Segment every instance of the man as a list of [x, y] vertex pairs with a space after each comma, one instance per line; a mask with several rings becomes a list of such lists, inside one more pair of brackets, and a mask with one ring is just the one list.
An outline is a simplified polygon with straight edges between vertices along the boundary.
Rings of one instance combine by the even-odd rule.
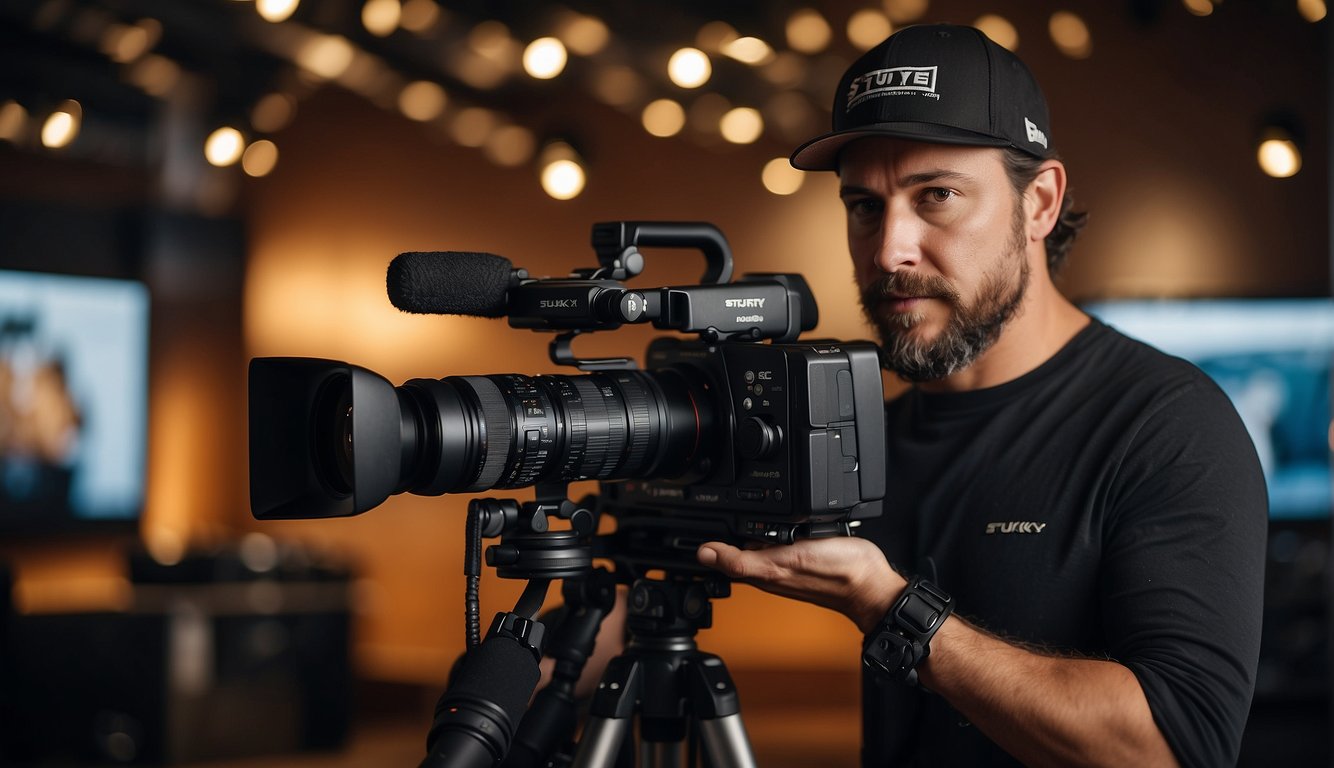
[[889, 486], [884, 515], [862, 527], [859, 536], [745, 551], [717, 542], [700, 547], [699, 562], [770, 591], [833, 608], [849, 616], [868, 637], [863, 689], [865, 765], [1222, 765], [1236, 762], [1258, 657], [1267, 500], [1252, 444], [1224, 394], [1194, 367], [1130, 340], [1084, 314], [1057, 291], [1051, 277], [1083, 219], [1068, 212], [1065, 167], [1054, 155], [1045, 101], [1026, 66], [971, 27], [925, 26], [902, 30], [861, 58], [844, 76], [834, 101], [833, 132], [804, 144], [792, 157], [797, 168], [838, 172], [853, 265], [867, 317], [880, 334], [888, 363], [915, 386], [887, 405]]

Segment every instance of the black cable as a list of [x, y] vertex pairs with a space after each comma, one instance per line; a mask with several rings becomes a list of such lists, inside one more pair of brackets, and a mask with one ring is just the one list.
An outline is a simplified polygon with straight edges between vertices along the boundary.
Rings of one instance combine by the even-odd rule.
[[465, 527], [465, 545], [464, 572], [466, 577], [465, 602], [466, 639], [468, 648], [476, 647], [480, 642], [480, 600], [479, 596], [482, 561], [482, 522], [478, 503], [469, 503]]

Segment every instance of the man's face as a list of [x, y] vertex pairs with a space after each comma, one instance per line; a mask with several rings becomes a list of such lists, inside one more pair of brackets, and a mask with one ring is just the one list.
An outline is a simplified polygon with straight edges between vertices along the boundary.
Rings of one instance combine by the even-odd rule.
[[1012, 191], [999, 149], [930, 144], [874, 137], [855, 142], [844, 151], [840, 160], [841, 197], [847, 210], [848, 239], [865, 314], [878, 331], [893, 369], [909, 381], [928, 381], [943, 378], [967, 367], [992, 345], [1022, 304], [1029, 276], [1022, 200]]

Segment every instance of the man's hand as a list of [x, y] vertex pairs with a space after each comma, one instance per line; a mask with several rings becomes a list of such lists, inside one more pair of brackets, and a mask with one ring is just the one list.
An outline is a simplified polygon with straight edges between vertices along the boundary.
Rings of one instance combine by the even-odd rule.
[[698, 548], [697, 559], [701, 564], [714, 568], [733, 579], [747, 583], [772, 593], [808, 602], [838, 611], [853, 621], [863, 633], [869, 632], [884, 615], [906, 585], [906, 580], [890, 566], [880, 549], [873, 542], [853, 537], [830, 537], [745, 551], [721, 542], [709, 542]]

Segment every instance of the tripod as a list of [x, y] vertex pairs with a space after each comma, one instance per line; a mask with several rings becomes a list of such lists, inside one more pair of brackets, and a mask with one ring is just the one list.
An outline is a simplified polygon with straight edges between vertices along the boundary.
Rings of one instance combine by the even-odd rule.
[[670, 576], [661, 580], [638, 578], [631, 587], [628, 623], [631, 639], [625, 651], [610, 663], [597, 689], [574, 764], [578, 768], [600, 768], [613, 765], [632, 727], [635, 714], [639, 714], [640, 768], [664, 768], [695, 764], [695, 737], [691, 726], [697, 727], [711, 764], [717, 768], [754, 768], [755, 762], [739, 712], [737, 691], [721, 658], [699, 651], [694, 639], [699, 629], [711, 626], [711, 598], [728, 596], [731, 586], [720, 576]]

